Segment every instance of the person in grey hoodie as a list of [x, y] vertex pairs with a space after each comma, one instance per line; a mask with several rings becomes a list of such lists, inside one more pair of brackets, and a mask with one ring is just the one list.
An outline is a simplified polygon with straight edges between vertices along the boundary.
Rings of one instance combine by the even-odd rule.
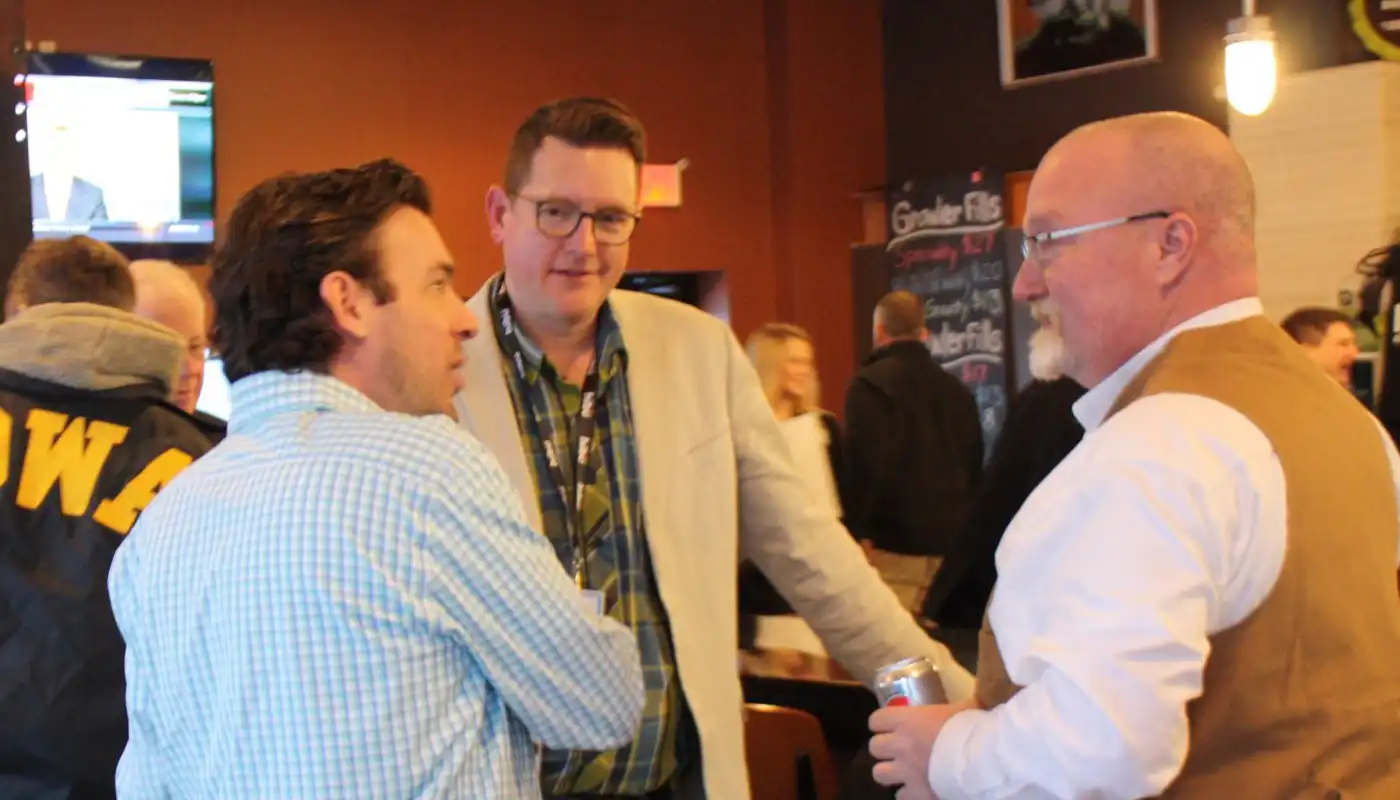
[[114, 621], [107, 590], [107, 575], [114, 554], [140, 512], [163, 485], [210, 448], [209, 439], [192, 418], [171, 402], [185, 347], [174, 331], [132, 314], [134, 291], [126, 259], [108, 245], [82, 236], [35, 242], [23, 253], [11, 277], [5, 299], [6, 321], [0, 327], [0, 720], [0, 797], [22, 800], [80, 800], [115, 797], [115, 767], [127, 739], [123, 641]]

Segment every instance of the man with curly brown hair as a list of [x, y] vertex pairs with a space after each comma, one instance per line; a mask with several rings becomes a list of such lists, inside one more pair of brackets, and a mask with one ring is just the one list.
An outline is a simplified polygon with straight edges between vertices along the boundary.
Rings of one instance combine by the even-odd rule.
[[431, 218], [427, 188], [419, 176], [394, 161], [379, 161], [356, 168], [270, 179], [251, 190], [235, 207], [213, 264], [214, 342], [233, 387], [228, 437], [153, 502], [115, 561], [111, 578], [114, 612], [126, 639], [131, 739], [117, 771], [118, 788], [127, 797], [249, 797], [529, 798], [539, 796], [535, 745], [602, 749], [627, 742], [642, 710], [642, 684], [636, 643], [629, 631], [584, 606], [543, 537], [531, 529], [494, 457], [449, 419], [462, 342], [476, 334], [477, 323], [454, 290], [452, 260]]

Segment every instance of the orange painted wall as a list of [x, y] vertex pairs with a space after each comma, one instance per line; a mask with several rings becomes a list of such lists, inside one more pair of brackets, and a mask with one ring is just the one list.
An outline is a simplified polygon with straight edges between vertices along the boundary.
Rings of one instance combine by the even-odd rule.
[[575, 4], [545, 0], [493, 3], [471, 0], [206, 0], [173, 8], [156, 0], [46, 0], [27, 4], [27, 38], [55, 40], [61, 50], [201, 57], [215, 59], [218, 205], [223, 215], [250, 185], [279, 171], [318, 169], [393, 155], [426, 175], [434, 189], [438, 222], [458, 261], [461, 292], [472, 292], [498, 265], [482, 213], [484, 190], [499, 174], [510, 135], [523, 116], [548, 99], [575, 94], [612, 95], [629, 104], [648, 125], [652, 161], [688, 160], [682, 209], [653, 209], [635, 239], [632, 267], [639, 270], [725, 270], [734, 326], [741, 336], [771, 318], [794, 321], [814, 332], [829, 405], [840, 406], [840, 390], [851, 372], [849, 246], [861, 236], [860, 208], [851, 193], [883, 181], [885, 166], [880, 4], [866, 0], [719, 0]]

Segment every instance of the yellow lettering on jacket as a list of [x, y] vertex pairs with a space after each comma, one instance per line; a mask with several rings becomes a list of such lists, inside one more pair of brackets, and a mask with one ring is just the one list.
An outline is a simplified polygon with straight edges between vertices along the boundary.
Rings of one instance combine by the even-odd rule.
[[98, 476], [113, 447], [122, 442], [130, 429], [126, 427], [98, 420], [88, 423], [84, 416], [70, 419], [67, 415], [43, 409], [32, 409], [25, 424], [30, 434], [15, 500], [19, 506], [31, 510], [37, 508], [51, 492], [56, 481], [59, 485], [61, 512], [67, 516], [80, 516], [87, 513]]
[[135, 523], [137, 516], [154, 498], [157, 492], [193, 461], [191, 456], [175, 448], [167, 450], [148, 464], [138, 475], [129, 482], [115, 498], [101, 502], [92, 516], [94, 520], [116, 532], [125, 535]]
[[4, 409], [0, 409], [0, 487], [6, 485], [10, 460], [10, 452], [12, 425], [12, 417]]

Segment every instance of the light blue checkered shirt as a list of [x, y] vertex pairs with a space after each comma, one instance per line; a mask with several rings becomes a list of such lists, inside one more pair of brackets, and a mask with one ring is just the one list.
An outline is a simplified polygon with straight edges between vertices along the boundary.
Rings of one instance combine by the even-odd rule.
[[129, 740], [116, 776], [122, 798], [538, 798], [537, 743], [555, 748], [608, 749], [626, 743], [639, 721], [644, 694], [635, 640], [626, 629], [584, 607], [545, 537], [528, 528], [518, 499], [492, 456], [446, 417], [416, 418], [384, 412], [349, 386], [325, 375], [266, 372], [236, 382], [228, 438], [171, 483], [147, 508], [114, 560], [109, 582], [115, 616], [127, 643]]

